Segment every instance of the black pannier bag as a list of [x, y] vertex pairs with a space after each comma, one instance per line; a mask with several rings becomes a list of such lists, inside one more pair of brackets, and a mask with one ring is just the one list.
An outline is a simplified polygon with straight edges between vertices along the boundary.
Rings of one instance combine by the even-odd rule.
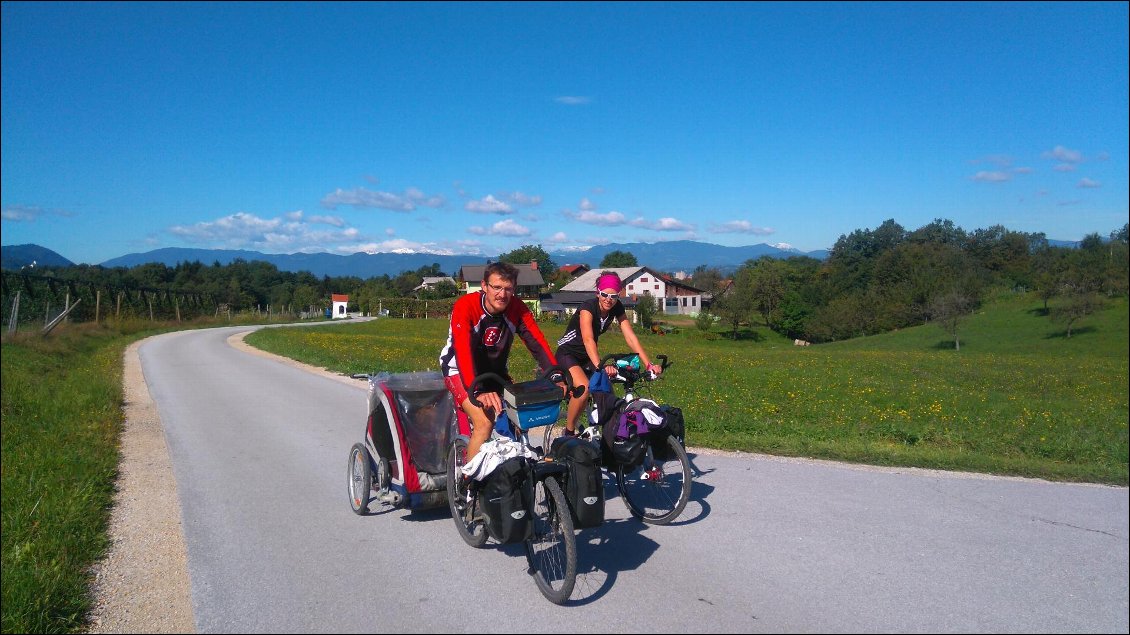
[[478, 496], [488, 534], [501, 543], [521, 542], [532, 536], [533, 524], [528, 510], [532, 508], [533, 496], [531, 473], [532, 469], [526, 459], [517, 456], [500, 464], [480, 485]]
[[564, 491], [576, 528], [598, 527], [604, 520], [604, 507], [605, 503], [603, 481], [600, 465], [601, 449], [597, 443], [573, 437], [559, 437], [552, 442], [551, 456], [567, 468]]
[[603, 446], [606, 453], [604, 457], [605, 464], [610, 466], [618, 464], [630, 469], [635, 467], [641, 463], [646, 455], [647, 445], [646, 432], [642, 436], [634, 429], [626, 435], [619, 434], [620, 419], [618, 415], [605, 423], [603, 429]]
[[653, 430], [651, 440], [653, 455], [657, 460], [663, 461], [674, 460], [667, 441], [667, 437], [674, 437], [685, 450], [685, 424], [681, 409], [665, 405], [660, 407], [664, 414], [664, 426], [658, 430]]

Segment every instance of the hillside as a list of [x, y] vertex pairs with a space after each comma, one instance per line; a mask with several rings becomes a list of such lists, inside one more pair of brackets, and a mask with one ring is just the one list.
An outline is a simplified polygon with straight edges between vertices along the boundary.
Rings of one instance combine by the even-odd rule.
[[48, 248], [33, 244], [3, 246], [0, 250], [0, 261], [4, 270], [18, 270], [22, 268], [45, 267], [67, 267], [76, 264]]

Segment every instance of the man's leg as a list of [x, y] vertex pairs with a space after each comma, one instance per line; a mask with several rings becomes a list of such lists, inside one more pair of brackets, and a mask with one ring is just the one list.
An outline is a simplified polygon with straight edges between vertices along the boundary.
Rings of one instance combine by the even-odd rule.
[[466, 461], [469, 463], [472, 458], [478, 453], [481, 445], [489, 440], [494, 425], [481, 408], [474, 406], [468, 398], [463, 401], [461, 406], [464, 411], [469, 417], [472, 428], [467, 450]]
[[493, 426], [493, 422], [482, 409], [474, 405], [470, 400], [459, 375], [445, 377], [445, 383], [454, 400], [467, 416], [471, 427], [471, 431], [465, 461], [469, 462], [478, 452], [481, 445], [489, 439]]

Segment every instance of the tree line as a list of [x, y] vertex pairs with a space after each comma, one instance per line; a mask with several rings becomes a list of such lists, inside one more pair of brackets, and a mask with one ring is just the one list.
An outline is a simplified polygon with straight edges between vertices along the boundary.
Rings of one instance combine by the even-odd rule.
[[[868, 335], [933, 321], [952, 333], [958, 348], [957, 325], [961, 318], [978, 307], [991, 287], [1036, 292], [1043, 301], [1045, 312], [1066, 324], [1069, 337], [1072, 323], [1101, 306], [1103, 298], [1126, 295], [1128, 286], [1127, 225], [1110, 233], [1109, 240], [1094, 232], [1073, 247], [1052, 246], [1043, 233], [1023, 233], [998, 226], [967, 232], [948, 220], [940, 219], [910, 232], [891, 219], [877, 227], [841, 235], [824, 262], [803, 256], [779, 259], [767, 257], [746, 262], [727, 278], [716, 268], [698, 267], [690, 279], [694, 286], [712, 293], [714, 301], [709, 311], [720, 318], [736, 339], [743, 324], [759, 324], [788, 337], [823, 342]], [[1054, 309], [1047, 303], [1058, 297]]]
[[[1108, 240], [1091, 233], [1075, 247], [1051, 246], [1043, 233], [1014, 232], [1000, 226], [966, 232], [951, 221], [940, 219], [910, 232], [891, 219], [874, 229], [862, 229], [840, 236], [825, 261], [799, 256], [783, 259], [768, 257], [748, 261], [731, 274], [704, 265], [695, 269], [688, 283], [708, 293], [713, 302], [700, 324], [708, 328], [717, 316], [736, 339], [745, 325], [761, 325], [785, 336], [817, 342], [840, 340], [933, 321], [956, 331], [957, 322], [980, 304], [990, 287], [1037, 292], [1049, 314], [1068, 325], [1100, 307], [1103, 298], [1127, 294], [1127, 225], [1110, 233]], [[184, 262], [171, 266], [158, 263], [112, 268], [90, 265], [3, 272], [3, 319], [8, 321], [17, 291], [21, 296], [20, 323], [44, 320], [80, 299], [70, 318], [80, 321], [115, 316], [168, 320], [235, 312], [255, 312], [297, 316], [319, 314], [329, 306], [331, 293], [349, 294], [349, 310], [372, 314], [382, 310], [399, 317], [443, 317], [460, 292], [451, 282], [417, 291], [423, 277], [458, 276], [458, 272], [443, 273], [438, 262], [415, 270], [363, 279], [353, 276], [318, 277], [307, 271], [286, 272], [267, 262], [236, 260], [227, 265]], [[524, 245], [497, 258], [520, 266], [536, 261], [550, 289], [569, 281], [541, 245]], [[618, 251], [607, 254], [598, 267], [639, 266], [633, 254]]]
[[[172, 267], [161, 263], [148, 263], [132, 267], [105, 268], [94, 264], [4, 271], [2, 278], [3, 321], [7, 325], [19, 294], [18, 322], [22, 324], [45, 322], [70, 306], [79, 303], [67, 317], [75, 321], [91, 321], [110, 317], [164, 320], [188, 320], [202, 316], [250, 312], [297, 317], [319, 315], [330, 306], [331, 294], [348, 294], [350, 311], [372, 314], [382, 311], [397, 317], [441, 317], [449, 314], [455, 298], [461, 293], [454, 284], [446, 281], [427, 289], [417, 289], [424, 277], [458, 276], [458, 272], [444, 273], [437, 262], [393, 275], [362, 278], [354, 276], [317, 276], [307, 271], [287, 272], [268, 262], [237, 259], [228, 264], [192, 262], [182, 262]], [[498, 260], [523, 265], [535, 260], [550, 281], [556, 280], [557, 266], [540, 245], [527, 245], [499, 255]]]

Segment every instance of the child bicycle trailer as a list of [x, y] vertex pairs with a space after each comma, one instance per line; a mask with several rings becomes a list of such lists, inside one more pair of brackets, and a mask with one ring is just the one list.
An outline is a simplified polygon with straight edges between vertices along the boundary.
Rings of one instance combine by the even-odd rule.
[[364, 442], [355, 444], [350, 454], [349, 480], [351, 503], [357, 514], [367, 514], [369, 501], [375, 499], [386, 505], [415, 509], [446, 505], [446, 455], [451, 442], [455, 418], [453, 400], [439, 371], [390, 374], [384, 373], [368, 376], [368, 415]]

